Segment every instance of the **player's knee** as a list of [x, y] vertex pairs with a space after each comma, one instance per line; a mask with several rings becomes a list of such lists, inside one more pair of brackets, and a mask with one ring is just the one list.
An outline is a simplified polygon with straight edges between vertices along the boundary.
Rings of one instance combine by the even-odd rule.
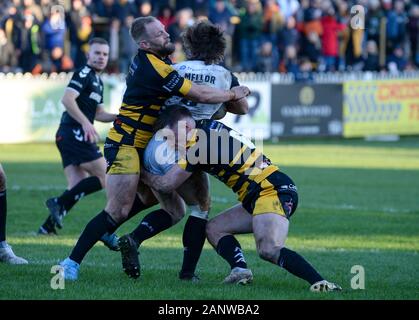
[[181, 220], [185, 215], [186, 214], [186, 210], [183, 206], [183, 208], [178, 207], [180, 208], [171, 208], [170, 210], [166, 210], [171, 217], [173, 222], [173, 224], [175, 224]]
[[130, 211], [131, 208], [128, 206], [122, 206], [117, 210], [106, 210], [115, 222], [120, 223], [128, 219], [128, 218]]
[[258, 253], [261, 259], [262, 258], [264, 260], [275, 263], [278, 261], [279, 256], [280, 248], [271, 246], [259, 246], [258, 249]]
[[210, 243], [215, 243], [218, 241], [216, 241], [219, 237], [220, 232], [216, 222], [214, 220], [210, 220], [206, 225], [206, 234], [208, 239]]

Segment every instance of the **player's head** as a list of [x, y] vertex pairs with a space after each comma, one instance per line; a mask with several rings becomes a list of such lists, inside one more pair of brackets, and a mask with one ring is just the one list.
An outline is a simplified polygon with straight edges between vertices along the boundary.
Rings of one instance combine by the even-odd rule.
[[184, 47], [186, 56], [188, 60], [202, 60], [207, 64], [220, 63], [224, 58], [224, 54], [226, 47], [226, 41], [222, 30], [208, 21], [201, 21], [186, 29], [182, 36], [183, 45]]
[[140, 17], [135, 19], [132, 24], [130, 29], [130, 33], [132, 38], [136, 42], [140, 49], [150, 52], [154, 53], [163, 58], [164, 58], [173, 53], [175, 49], [175, 45], [171, 42], [169, 34], [166, 31], [164, 25], [160, 21], [150, 15], [145, 17]]
[[167, 129], [171, 130], [174, 135], [175, 142], [178, 146], [181, 142], [185, 143], [188, 141], [192, 133], [196, 126], [195, 120], [194, 120], [190, 111], [186, 108], [182, 106], [174, 105], [164, 109], [155, 123], [154, 128], [155, 132], [161, 129]]
[[92, 38], [89, 42], [89, 50], [87, 54], [87, 64], [91, 67], [97, 71], [103, 71], [106, 67], [108, 62], [109, 54], [109, 44], [104, 38]]

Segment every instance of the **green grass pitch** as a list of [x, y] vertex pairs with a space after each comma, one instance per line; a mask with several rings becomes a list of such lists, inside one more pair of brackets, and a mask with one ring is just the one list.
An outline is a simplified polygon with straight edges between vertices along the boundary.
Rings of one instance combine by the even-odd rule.
[[[308, 291], [308, 284], [258, 257], [252, 235], [242, 235], [238, 237], [244, 249], [248, 264], [254, 274], [254, 282], [249, 286], [228, 286], [220, 284], [229, 271], [227, 263], [206, 243], [198, 267], [198, 273], [202, 280], [198, 283], [181, 282], [177, 277], [182, 258], [182, 231], [186, 218], [176, 226], [145, 242], [141, 247], [142, 275], [136, 282], [130, 279], [122, 272], [119, 253], [111, 252], [100, 243], [93, 248], [82, 264], [79, 281], [72, 283], [66, 281], [64, 290], [51, 290], [51, 267], [67, 256], [87, 222], [103, 208], [105, 203], [104, 191], [88, 196], [76, 205], [64, 221], [64, 226], [57, 237], [36, 236], [36, 231], [47, 215], [43, 202], [49, 197], [59, 194], [66, 187], [58, 152], [53, 144], [0, 145], [0, 158], [8, 177], [8, 240], [16, 253], [28, 259], [31, 264], [23, 266], [0, 265], [0, 299], [223, 299], [419, 299], [419, 142], [417, 138], [405, 138], [397, 142], [367, 142], [356, 140], [343, 141], [329, 140], [310, 142], [291, 141], [265, 145], [264, 151], [281, 169], [292, 177], [299, 188], [300, 204], [296, 214], [292, 218], [287, 246], [306, 257], [324, 277], [341, 285], [344, 289], [341, 293], [325, 294], [314, 294]], [[235, 203], [235, 195], [220, 183], [212, 179], [213, 216]], [[365, 290], [351, 289], [351, 268], [355, 265], [362, 265], [365, 271]], [[143, 213], [121, 227], [117, 233], [121, 235], [132, 230], [142, 217]]]

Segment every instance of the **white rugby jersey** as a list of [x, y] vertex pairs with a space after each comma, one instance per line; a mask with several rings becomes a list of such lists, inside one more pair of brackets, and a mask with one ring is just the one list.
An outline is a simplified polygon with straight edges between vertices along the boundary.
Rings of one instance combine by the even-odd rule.
[[[213, 64], [207, 66], [204, 61], [196, 60], [189, 61], [185, 61], [174, 65], [173, 66], [181, 76], [186, 78], [197, 84], [203, 84], [220, 89], [227, 90], [239, 85], [238, 80], [231, 72], [222, 66]], [[186, 98], [174, 96], [168, 99], [165, 104], [169, 106], [175, 104], [179, 104], [185, 106], [191, 111], [192, 115], [195, 120], [210, 119], [218, 110], [221, 107], [222, 103], [216, 104], [210, 104], [198, 103], [187, 100]]]

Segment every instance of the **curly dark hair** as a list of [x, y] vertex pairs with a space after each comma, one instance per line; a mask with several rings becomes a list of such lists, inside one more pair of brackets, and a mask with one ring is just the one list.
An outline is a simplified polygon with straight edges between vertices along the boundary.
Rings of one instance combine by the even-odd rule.
[[214, 25], [208, 21], [201, 21], [187, 28], [182, 34], [182, 40], [185, 53], [188, 60], [201, 60], [205, 62], [205, 64], [216, 64], [221, 62], [224, 58], [224, 54], [226, 47], [226, 41], [223, 32], [220, 27]]

